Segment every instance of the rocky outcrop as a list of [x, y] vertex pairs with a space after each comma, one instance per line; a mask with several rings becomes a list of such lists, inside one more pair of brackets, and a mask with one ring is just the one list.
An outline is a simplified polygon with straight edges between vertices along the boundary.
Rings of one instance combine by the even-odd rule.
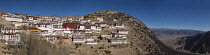
[[116, 23], [120, 23], [125, 24], [126, 27], [129, 31], [128, 38], [131, 44], [130, 43], [131, 48], [134, 48], [133, 52], [134, 51], [137, 53], [132, 55], [188, 55], [188, 53], [184, 53], [176, 51], [170, 48], [157, 39], [157, 38], [153, 32], [148, 28], [146, 27], [144, 23], [143, 23], [137, 19], [129, 15], [118, 11], [110, 10], [106, 10], [104, 11], [99, 11], [86, 15], [86, 17], [103, 17], [105, 22], [111, 24]]

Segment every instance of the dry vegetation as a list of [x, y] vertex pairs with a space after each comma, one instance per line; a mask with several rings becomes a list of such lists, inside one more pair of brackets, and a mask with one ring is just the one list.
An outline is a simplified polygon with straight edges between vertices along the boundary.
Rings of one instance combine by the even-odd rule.
[[15, 54], [13, 55], [69, 55], [70, 53], [68, 46], [69, 45], [64, 45], [63, 42], [56, 44], [51, 44], [51, 43], [44, 40], [42, 40], [39, 38], [40, 37], [33, 34], [26, 34], [22, 33], [21, 36], [21, 38], [24, 43], [18, 45], [20, 45], [20, 48], [16, 48]]
[[5, 54], [1, 51], [7, 51], [3, 48], [1, 48], [6, 46], [4, 44], [1, 39], [0, 44], [0, 55], [4, 55]]
[[[21, 36], [21, 38], [24, 43], [20, 44], [17, 45], [21, 46], [14, 49], [16, 49], [14, 55], [74, 55], [72, 54], [79, 55], [121, 55], [125, 54], [128, 55], [132, 53], [134, 54], [133, 50], [135, 50], [135, 48], [133, 48], [129, 45], [131, 44], [115, 44], [107, 43], [107, 41], [105, 40], [101, 40], [99, 41], [101, 42], [96, 45], [90, 45], [83, 43], [70, 43], [70, 41], [58, 41], [57, 43], [53, 43], [55, 44], [40, 39], [40, 36], [35, 35], [31, 33], [22, 33]], [[122, 53], [123, 52], [125, 53]]]

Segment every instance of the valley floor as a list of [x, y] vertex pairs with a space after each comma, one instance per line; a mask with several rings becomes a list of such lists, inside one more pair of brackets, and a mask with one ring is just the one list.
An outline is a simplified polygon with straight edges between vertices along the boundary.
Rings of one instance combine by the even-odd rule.
[[[163, 35], [165, 36], [157, 36], [159, 40], [165, 44], [166, 45], [170, 47], [175, 50], [176, 50], [177, 47], [181, 46], [179, 45], [175, 45], [176, 41], [177, 43], [177, 38], [180, 38], [188, 35], [176, 35], [172, 36], [168, 35]], [[184, 50], [177, 50], [178, 51], [184, 52], [191, 53], [191, 52]], [[208, 55], [206, 54], [198, 54], [200, 55]], [[199, 53], [195, 53], [197, 54]]]

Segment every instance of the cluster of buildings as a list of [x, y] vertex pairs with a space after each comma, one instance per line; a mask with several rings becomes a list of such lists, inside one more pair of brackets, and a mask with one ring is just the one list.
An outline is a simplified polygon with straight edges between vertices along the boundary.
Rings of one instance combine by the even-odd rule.
[[18, 29], [7, 29], [5, 25], [0, 25], [0, 39], [2, 39], [8, 41], [20, 41], [21, 40], [20, 35], [21, 34], [17, 32], [22, 32], [24, 30]]
[[[22, 34], [18, 34], [24, 31], [29, 31], [35, 33], [36, 35], [43, 36], [43, 39], [48, 41], [50, 42], [54, 42], [60, 40], [68, 40], [77, 43], [78, 43], [97, 44], [98, 42], [96, 41], [98, 37], [107, 38], [108, 41], [110, 41], [110, 43], [127, 43], [127, 37], [128, 31], [125, 27], [124, 24], [118, 23], [112, 24], [108, 24], [104, 23], [103, 18], [97, 17], [85, 17], [82, 15], [68, 16], [64, 17], [52, 16], [40, 16], [42, 15], [33, 16], [25, 14], [19, 14], [9, 13], [5, 14], [0, 15], [6, 20], [12, 23], [15, 27], [19, 27], [21, 29], [9, 29], [4, 25], [0, 25], [0, 39], [3, 39], [7, 41], [21, 41], [20, 36]], [[107, 34], [104, 34], [100, 31], [103, 31], [104, 28], [114, 29], [118, 30], [116, 32]], [[97, 35], [94, 35], [95, 34]]]

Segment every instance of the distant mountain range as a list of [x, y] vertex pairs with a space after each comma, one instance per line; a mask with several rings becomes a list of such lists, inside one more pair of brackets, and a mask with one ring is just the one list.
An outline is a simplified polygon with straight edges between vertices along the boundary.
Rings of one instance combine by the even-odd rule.
[[175, 44], [182, 45], [182, 46], [176, 49], [180, 50], [184, 50], [182, 49], [187, 50], [194, 53], [206, 54], [210, 53], [210, 31], [203, 33], [190, 36], [183, 37], [178, 39], [178, 42]]
[[192, 35], [200, 33], [204, 33], [205, 31], [194, 30], [190, 29], [175, 29], [161, 28], [150, 28], [150, 30], [152, 30], [157, 36], [170, 35], [168, 36], [177, 35]]
[[151, 30], [157, 35], [158, 39], [159, 39], [165, 44], [172, 47], [173, 48], [177, 50], [184, 51], [186, 50], [193, 53], [206, 54], [210, 53], [210, 31], [207, 32], [198, 30], [186, 29], [176, 29], [160, 28], [150, 28], [150, 30]]
[[204, 33], [205, 31], [194, 30], [190, 29], [176, 29], [162, 28], [150, 28], [150, 30], [152, 30], [156, 35], [158, 39], [162, 41], [162, 42], [168, 46], [169, 46], [174, 49], [176, 50], [185, 51], [186, 53], [186, 51], [182, 49], [184, 48], [179, 46], [183, 46], [180, 44], [184, 42], [184, 40], [180, 41], [179, 41], [176, 39], [184, 37], [187, 36], [189, 36], [197, 34]]

